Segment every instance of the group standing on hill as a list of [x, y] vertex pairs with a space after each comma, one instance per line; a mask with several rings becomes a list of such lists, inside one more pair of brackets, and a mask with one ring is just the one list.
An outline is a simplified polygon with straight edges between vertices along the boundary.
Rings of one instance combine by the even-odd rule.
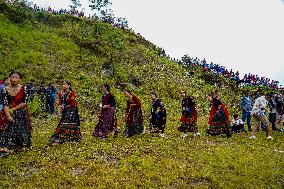
[[[0, 83], [0, 152], [9, 152], [10, 150], [27, 149], [31, 148], [32, 128], [27, 103], [33, 100], [35, 92], [37, 91], [40, 100], [46, 102], [46, 112], [49, 114], [55, 114], [55, 102], [57, 94], [57, 109], [60, 114], [61, 118], [53, 134], [49, 139], [51, 143], [58, 144], [68, 142], [79, 142], [82, 138], [80, 127], [80, 120], [78, 106], [76, 99], [76, 94], [69, 81], [63, 81], [61, 91], [57, 92], [54, 84], [50, 83], [47, 88], [42, 84], [36, 91], [32, 80], [26, 85], [21, 85], [22, 74], [18, 71], [14, 71]], [[235, 114], [231, 123], [229, 112], [220, 95], [216, 92], [209, 94], [210, 107], [207, 134], [212, 136], [224, 134], [230, 137], [233, 132], [239, 133], [246, 131], [245, 124], [251, 133], [250, 139], [256, 139], [255, 133], [261, 126], [266, 132], [266, 138], [271, 140], [272, 138], [269, 125], [271, 124], [274, 131], [284, 131], [284, 98], [283, 94], [266, 94], [259, 92], [254, 101], [248, 90], [240, 100], [240, 105], [242, 112], [242, 118]], [[114, 131], [114, 136], [118, 136], [118, 132], [116, 112], [116, 102], [115, 97], [111, 92], [109, 84], [103, 84], [102, 87], [103, 94], [101, 99], [100, 110], [98, 122], [93, 132], [93, 136], [102, 138], [104, 141]], [[144, 133], [144, 118], [140, 99], [129, 90], [125, 90], [124, 94], [127, 98], [125, 114], [125, 129], [123, 133], [123, 137], [130, 137]], [[182, 133], [182, 137], [186, 137], [190, 131], [195, 137], [200, 135], [197, 125], [197, 119], [198, 111], [194, 96], [188, 96], [186, 92], [182, 90], [181, 95], [181, 116], [178, 131]], [[152, 101], [149, 127], [151, 133], [157, 133], [162, 137], [166, 136], [164, 135], [167, 121], [167, 111], [165, 106], [162, 101], [154, 91], [149, 95]], [[251, 117], [254, 121], [254, 128], [251, 127]]]

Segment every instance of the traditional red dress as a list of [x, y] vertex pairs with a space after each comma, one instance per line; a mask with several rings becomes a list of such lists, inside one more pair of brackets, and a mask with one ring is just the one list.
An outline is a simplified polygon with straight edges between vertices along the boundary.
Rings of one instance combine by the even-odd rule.
[[230, 124], [229, 115], [230, 115], [225, 104], [216, 98], [213, 98], [211, 102], [211, 107], [209, 121], [208, 120], [209, 127], [206, 132], [212, 135], [225, 134], [230, 135], [230, 127], [229, 129]]
[[192, 98], [191, 97], [187, 97], [183, 99], [182, 104], [182, 116], [180, 120], [181, 124], [178, 128], [179, 131], [182, 132], [194, 132], [194, 133], [198, 132], [197, 123], [196, 125], [197, 119], [197, 114], [196, 105]]
[[[124, 136], [132, 136], [136, 134], [140, 134], [143, 133], [144, 129], [143, 122], [143, 116], [142, 111], [141, 102], [137, 97], [133, 95], [131, 99], [127, 101], [126, 116], [126, 127], [124, 132]], [[131, 106], [131, 104], [136, 104], [135, 106]]]

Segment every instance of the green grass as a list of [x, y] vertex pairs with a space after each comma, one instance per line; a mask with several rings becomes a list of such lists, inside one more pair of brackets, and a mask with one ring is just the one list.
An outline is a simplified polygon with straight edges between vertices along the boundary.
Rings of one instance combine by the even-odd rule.
[[[24, 73], [24, 82], [34, 78], [37, 85], [43, 80], [46, 84], [52, 80], [59, 85], [63, 78], [70, 80], [78, 95], [80, 114], [84, 121], [82, 125], [83, 141], [79, 143], [49, 146], [48, 139], [54, 131], [59, 119], [42, 119], [43, 112], [38, 109], [39, 102], [37, 98], [29, 105], [32, 115], [33, 129], [33, 149], [26, 152], [15, 153], [0, 159], [0, 188], [146, 188], [284, 188], [284, 137], [282, 133], [273, 133], [274, 141], [266, 141], [264, 133], [258, 133], [258, 140], [252, 141], [248, 139], [248, 134], [235, 135], [231, 138], [202, 136], [196, 138], [190, 137], [183, 139], [176, 128], [179, 124], [180, 114], [180, 90], [185, 90], [195, 96], [199, 110], [198, 126], [201, 132], [205, 131], [207, 124], [209, 103], [206, 95], [213, 90], [218, 89], [231, 114], [240, 113], [239, 104], [241, 89], [232, 88], [232, 84], [220, 76], [220, 86], [211, 85], [204, 77], [201, 70], [197, 70], [194, 78], [186, 77], [187, 69], [167, 59], [158, 56], [155, 46], [131, 32], [124, 31], [114, 28], [107, 24], [94, 21], [88, 21], [68, 16], [57, 16], [45, 13], [38, 14], [18, 7], [4, 6], [3, 0], [0, 0], [0, 78], [7, 76], [11, 70], [17, 69]], [[123, 119], [126, 100], [122, 93], [124, 88], [133, 89], [134, 93], [138, 95], [142, 102], [145, 116], [150, 113], [150, 102], [149, 95], [151, 91], [155, 90], [161, 98], [166, 106], [168, 114], [168, 121], [165, 139], [148, 133], [128, 139], [111, 137], [106, 141], [95, 139], [91, 135], [97, 121], [97, 116], [91, 114], [94, 110], [101, 97], [100, 85], [105, 82], [110, 83], [118, 105], [117, 112], [121, 134], [125, 126]], [[107, 63], [112, 70], [114, 75], [107, 77], [100, 74]], [[145, 120], [146, 129], [149, 121]]]
[[[48, 141], [59, 120], [53, 119], [34, 119], [33, 142], [33, 147], [31, 151], [15, 153], [0, 160], [0, 187], [5, 188], [188, 188], [192, 187], [198, 188], [283, 188], [284, 164], [283, 160], [284, 156], [283, 133], [273, 133], [274, 141], [265, 141], [265, 133], [258, 133], [258, 140], [248, 140], [248, 134], [235, 135], [231, 138], [221, 137], [209, 137], [204, 134], [200, 137], [181, 138], [181, 134], [177, 132], [173, 123], [168, 124], [166, 131], [166, 139], [148, 133], [130, 138], [122, 138], [120, 134], [118, 138], [111, 137], [106, 141], [95, 139], [91, 135], [96, 122], [86, 122], [82, 124], [83, 141], [79, 143], [51, 146]], [[205, 128], [200, 125], [202, 133]]]

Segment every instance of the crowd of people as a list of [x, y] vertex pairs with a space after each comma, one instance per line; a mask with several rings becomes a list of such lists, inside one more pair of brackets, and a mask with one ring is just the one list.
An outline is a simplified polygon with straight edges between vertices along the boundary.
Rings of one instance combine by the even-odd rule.
[[[66, 80], [61, 83], [61, 90], [57, 93], [54, 86], [51, 82], [46, 88], [41, 84], [36, 91], [32, 80], [23, 86], [21, 83], [22, 75], [19, 71], [14, 71], [0, 83], [0, 148], [0, 153], [9, 153], [14, 150], [31, 148], [32, 144], [32, 126], [27, 103], [34, 98], [35, 90], [39, 98], [46, 101], [46, 111], [49, 113], [54, 113], [54, 107], [55, 99], [57, 99], [57, 109], [60, 113], [61, 118], [54, 132], [49, 140], [51, 144], [59, 144], [67, 142], [78, 142], [82, 139], [80, 119], [78, 105], [76, 99], [77, 94], [72, 88], [70, 82]], [[261, 90], [255, 98], [251, 96], [250, 91], [246, 91], [240, 100], [240, 104], [242, 112], [242, 119], [238, 114], [234, 114], [232, 121], [229, 112], [217, 90], [209, 94], [210, 108], [208, 126], [206, 133], [213, 136], [225, 134], [227, 137], [231, 137], [233, 133], [247, 132], [251, 132], [250, 139], [256, 139], [255, 133], [261, 128], [266, 131], [266, 139], [272, 140], [270, 125], [272, 125], [273, 131], [284, 131], [284, 95], [280, 93], [276, 94], [264, 94]], [[103, 140], [107, 139], [112, 132], [116, 138], [119, 134], [117, 123], [116, 110], [117, 105], [115, 97], [111, 92], [111, 87], [107, 84], [103, 84], [102, 87], [103, 94], [101, 99], [100, 110], [98, 117], [98, 122], [92, 134], [95, 137], [99, 137]], [[124, 94], [127, 99], [125, 115], [125, 128], [123, 134], [124, 137], [131, 137], [145, 132], [142, 105], [140, 99], [129, 90], [124, 90]], [[186, 91], [181, 91], [181, 113], [180, 124], [176, 130], [182, 133], [182, 137], [187, 137], [190, 132], [195, 136], [201, 136], [197, 124], [198, 113], [194, 96], [188, 96]], [[161, 137], [165, 137], [165, 130], [167, 122], [167, 111], [162, 101], [155, 92], [151, 92], [150, 96], [151, 102], [151, 118], [149, 122], [149, 129], [150, 133], [158, 133]], [[253, 129], [251, 123], [252, 117], [255, 124]], [[247, 129], [245, 127], [246, 123]]]
[[224, 77], [234, 81], [238, 84], [242, 85], [243, 86], [249, 85], [250, 86], [267, 86], [271, 89], [276, 90], [281, 89], [281, 88], [278, 81], [272, 80], [268, 78], [253, 74], [250, 73], [246, 74], [242, 77], [241, 77], [239, 72], [237, 71], [235, 72], [231, 69], [229, 70], [225, 67], [218, 64], [214, 64], [212, 61], [210, 64], [205, 60], [207, 59], [200, 60], [200, 59], [196, 57], [195, 59], [185, 56], [187, 57], [182, 60], [183, 61], [173, 60], [187, 66], [193, 68], [196, 66], [201, 66], [204, 72], [212, 71], [215, 75], [220, 75], [224, 76]]

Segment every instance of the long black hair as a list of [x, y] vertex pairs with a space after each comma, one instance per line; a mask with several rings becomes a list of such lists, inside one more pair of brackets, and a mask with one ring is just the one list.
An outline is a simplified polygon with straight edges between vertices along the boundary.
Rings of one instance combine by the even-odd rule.
[[102, 85], [105, 89], [106, 88], [107, 91], [110, 92], [110, 86], [108, 84], [104, 84]]
[[15, 74], [19, 75], [20, 79], [24, 78], [23, 77], [22, 73], [16, 70], [13, 70], [9, 75], [10, 78], [13, 74]]
[[73, 91], [72, 87], [71, 86], [71, 82], [67, 80], [63, 80], [62, 84], [65, 83], [69, 86], [69, 90], [72, 91]]

